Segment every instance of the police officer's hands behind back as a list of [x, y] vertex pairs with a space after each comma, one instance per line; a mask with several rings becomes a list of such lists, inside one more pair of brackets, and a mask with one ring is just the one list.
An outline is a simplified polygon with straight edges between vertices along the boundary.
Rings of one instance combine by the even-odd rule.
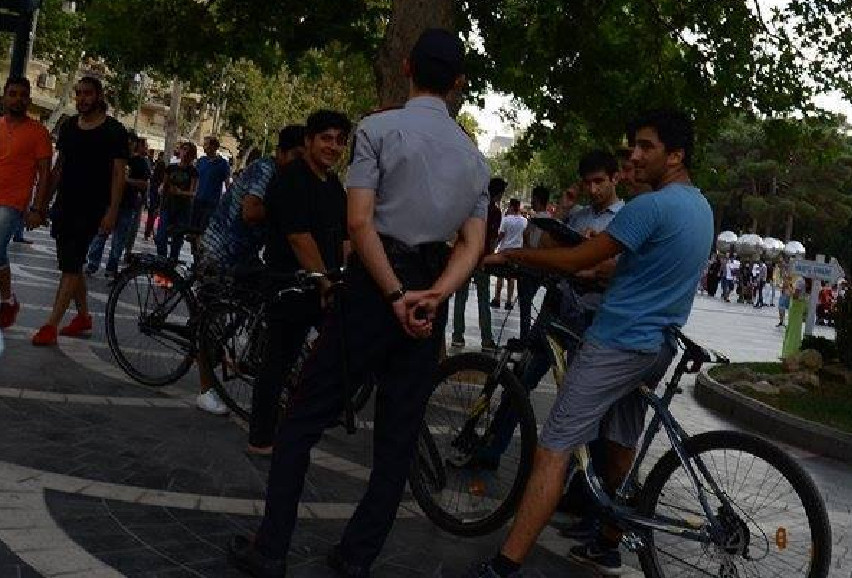
[[440, 292], [432, 290], [408, 291], [403, 298], [396, 301], [392, 304], [393, 310], [404, 331], [410, 336], [416, 338], [427, 338], [431, 336], [433, 328], [433, 322], [442, 298]]

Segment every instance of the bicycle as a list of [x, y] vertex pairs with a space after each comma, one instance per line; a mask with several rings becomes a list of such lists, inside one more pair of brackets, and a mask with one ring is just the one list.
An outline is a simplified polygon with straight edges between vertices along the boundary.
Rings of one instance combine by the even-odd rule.
[[[287, 300], [289, 296], [317, 291], [316, 283], [323, 279], [331, 280], [331, 292], [337, 292], [343, 285], [343, 270], [327, 274], [301, 271], [291, 274], [279, 274], [262, 267], [237, 270], [223, 280], [217, 300], [207, 304], [199, 325], [200, 352], [204, 352], [210, 366], [213, 387], [227, 406], [237, 415], [246, 421], [250, 417], [253, 394], [266, 350], [268, 339], [268, 315], [271, 308]], [[287, 405], [288, 394], [299, 380], [303, 364], [314, 345], [310, 335], [286, 378], [280, 402], [282, 409]], [[354, 389], [353, 405], [355, 411], [361, 411], [372, 393], [372, 380], [367, 380]]]
[[[202, 278], [195, 259], [188, 269], [164, 257], [147, 254], [132, 254], [129, 259], [130, 264], [118, 275], [113, 284], [106, 304], [105, 319], [107, 340], [111, 353], [122, 370], [135, 381], [151, 387], [162, 387], [176, 382], [189, 371], [197, 355], [198, 348], [197, 331], [203, 293], [199, 283]], [[173, 233], [197, 238], [204, 231], [196, 228], [180, 226], [175, 228]], [[196, 244], [191, 242], [194, 254]], [[119, 323], [122, 319], [132, 323]]]
[[[645, 385], [638, 391], [655, 413], [645, 428], [642, 442], [627, 476], [612, 498], [605, 492], [584, 445], [573, 453], [580, 473], [585, 476], [603, 518], [625, 532], [622, 543], [637, 554], [645, 576], [707, 575], [728, 578], [757, 575], [824, 577], [828, 572], [831, 556], [831, 531], [823, 501], [810, 477], [794, 459], [773, 444], [751, 434], [731, 431], [715, 431], [689, 436], [668, 410], [684, 375], [698, 372], [704, 363], [728, 363], [727, 357], [699, 346], [674, 327], [669, 332], [681, 351], [672, 375], [659, 396]], [[488, 534], [502, 526], [513, 515], [530, 470], [535, 442], [535, 419], [528, 396], [508, 367], [509, 349], [497, 359], [467, 353], [444, 361], [442, 378], [457, 376], [462, 383], [446, 387], [440, 382], [430, 400], [423, 431], [428, 431], [435, 451], [418, 453], [411, 476], [412, 491], [427, 516], [442, 529], [463, 536]], [[501, 470], [488, 471], [481, 468], [453, 468], [446, 458], [460, 451], [474, 452], [494, 436], [492, 415], [507, 402], [518, 414], [518, 427], [500, 465], [509, 458], [517, 465], [501, 480]], [[662, 428], [672, 447], [653, 466], [640, 485], [640, 474], [653, 442]], [[569, 336], [557, 318], [546, 320], [547, 341], [554, 357], [561, 356], [560, 340]], [[476, 393], [469, 405], [452, 390]]]

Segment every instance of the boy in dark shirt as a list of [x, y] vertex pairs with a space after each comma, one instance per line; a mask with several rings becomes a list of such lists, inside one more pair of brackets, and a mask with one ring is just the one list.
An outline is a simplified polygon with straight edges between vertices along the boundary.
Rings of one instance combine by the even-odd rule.
[[[351, 128], [351, 122], [341, 113], [321, 110], [314, 113], [307, 120], [304, 157], [296, 160], [281, 169], [270, 185], [265, 199], [268, 236], [264, 255], [267, 265], [276, 272], [291, 273], [301, 270], [325, 272], [342, 266], [347, 242], [346, 209], [346, 193], [332, 169], [342, 157]], [[321, 292], [290, 297], [271, 314], [268, 345], [253, 399], [248, 452], [258, 454], [271, 454], [283, 378], [291, 368], [311, 327], [317, 324], [325, 304], [325, 292], [329, 286], [327, 281], [320, 284]]]
[[183, 235], [173, 235], [169, 229], [181, 225], [189, 225], [191, 217], [193, 201], [198, 183], [198, 173], [193, 164], [197, 155], [196, 146], [189, 141], [181, 145], [179, 150], [180, 162], [166, 167], [161, 204], [160, 221], [155, 238], [157, 254], [164, 257], [168, 254], [170, 260], [177, 261], [184, 241]]

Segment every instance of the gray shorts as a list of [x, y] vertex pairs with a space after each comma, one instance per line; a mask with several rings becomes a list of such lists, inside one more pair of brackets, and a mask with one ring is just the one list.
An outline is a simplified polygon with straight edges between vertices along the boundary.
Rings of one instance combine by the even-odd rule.
[[567, 451], [602, 437], [625, 447], [635, 448], [643, 430], [647, 404], [638, 390], [642, 384], [654, 389], [664, 376], [676, 350], [666, 342], [658, 352], [639, 352], [613, 349], [586, 340], [569, 367], [564, 382], [541, 434], [540, 445], [552, 451]]

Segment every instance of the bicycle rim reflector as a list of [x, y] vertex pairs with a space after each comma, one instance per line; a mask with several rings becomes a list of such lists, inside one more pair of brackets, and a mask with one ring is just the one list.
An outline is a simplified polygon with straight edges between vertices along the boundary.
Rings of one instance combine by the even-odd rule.
[[787, 547], [787, 542], [788, 542], [786, 529], [783, 527], [779, 527], [776, 532], [775, 539], [776, 545], [779, 550], [785, 550]]

